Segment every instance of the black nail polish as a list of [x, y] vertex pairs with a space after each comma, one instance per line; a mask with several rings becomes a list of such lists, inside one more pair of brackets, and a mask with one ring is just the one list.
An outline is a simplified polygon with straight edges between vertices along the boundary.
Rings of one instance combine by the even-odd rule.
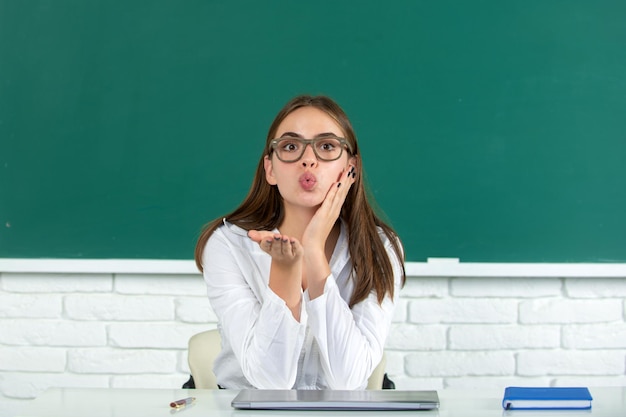
[[341, 182], [339, 182], [337, 186], [339, 188], [341, 186]]

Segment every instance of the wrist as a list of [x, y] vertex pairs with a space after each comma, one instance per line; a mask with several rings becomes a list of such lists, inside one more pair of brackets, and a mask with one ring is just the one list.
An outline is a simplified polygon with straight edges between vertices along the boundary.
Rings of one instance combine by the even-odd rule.
[[313, 299], [322, 294], [325, 285], [326, 279], [330, 274], [330, 266], [323, 251], [313, 251], [306, 254], [304, 258], [304, 271], [307, 278], [310, 297]]
[[327, 263], [325, 251], [323, 247], [319, 248], [310, 248], [306, 247], [303, 257], [305, 265], [308, 262], [323, 262]]
[[290, 308], [295, 306], [298, 304], [301, 297], [302, 279], [302, 266], [301, 262], [286, 264], [275, 261], [272, 261], [270, 269], [269, 286], [275, 293], [285, 301]]

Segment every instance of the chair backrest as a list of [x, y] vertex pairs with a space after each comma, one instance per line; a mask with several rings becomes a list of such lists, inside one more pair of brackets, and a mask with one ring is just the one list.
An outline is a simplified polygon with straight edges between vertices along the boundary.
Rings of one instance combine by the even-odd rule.
[[383, 355], [380, 362], [369, 377], [367, 386], [366, 390], [378, 390], [383, 389], [383, 382], [385, 374], [386, 360], [386, 356], [383, 350]]
[[196, 388], [201, 389], [218, 389], [216, 377], [213, 371], [213, 365], [214, 361], [221, 350], [221, 338], [218, 330], [214, 329], [198, 333], [191, 337], [188, 343], [188, 363]]
[[[188, 360], [189, 366], [196, 388], [201, 389], [218, 389], [216, 378], [212, 370], [214, 361], [221, 349], [221, 338], [218, 330], [214, 329], [199, 333], [191, 337], [188, 344]], [[384, 353], [381, 361], [375, 369], [368, 380], [367, 389], [372, 390], [382, 389], [384, 375], [385, 373], [386, 357]]]

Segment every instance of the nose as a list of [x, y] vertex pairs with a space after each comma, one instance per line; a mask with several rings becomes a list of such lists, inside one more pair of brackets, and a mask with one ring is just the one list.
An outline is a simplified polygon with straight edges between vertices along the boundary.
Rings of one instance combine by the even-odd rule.
[[305, 147], [304, 152], [301, 158], [301, 162], [303, 167], [312, 167], [316, 165], [318, 161], [314, 151], [311, 145], [307, 144]]

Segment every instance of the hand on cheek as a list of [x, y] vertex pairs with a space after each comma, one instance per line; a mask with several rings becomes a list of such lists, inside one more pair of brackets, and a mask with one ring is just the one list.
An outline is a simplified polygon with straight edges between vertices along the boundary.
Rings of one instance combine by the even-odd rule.
[[303, 246], [308, 249], [311, 248], [323, 249], [330, 232], [339, 217], [343, 205], [350, 189], [356, 178], [356, 168], [351, 165], [341, 173], [337, 181], [330, 187], [322, 204], [314, 216], [306, 229], [302, 239]]

